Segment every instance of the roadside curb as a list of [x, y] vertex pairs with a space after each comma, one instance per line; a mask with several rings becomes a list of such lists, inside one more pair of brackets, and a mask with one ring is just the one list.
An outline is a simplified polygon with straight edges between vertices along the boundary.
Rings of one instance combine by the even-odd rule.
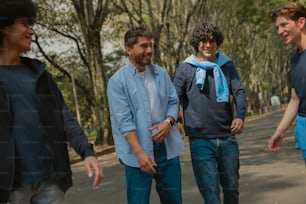
[[[115, 152], [115, 148], [114, 146], [102, 147], [95, 146], [94, 148], [96, 153], [97, 158], [98, 157], [103, 155], [108, 154]], [[279, 112], [285, 110], [285, 108], [282, 108], [280, 109], [266, 113], [258, 115], [249, 116], [245, 118], [245, 122], [247, 122], [263, 118], [276, 112]], [[70, 162], [70, 164], [74, 164], [83, 161], [83, 159], [71, 149], [69, 152]]]
[[245, 122], [254, 121], [252, 120], [260, 119], [267, 116], [277, 112], [279, 112], [283, 111], [287, 108], [283, 107], [285, 108], [281, 108], [277, 110], [268, 112], [268, 113], [261, 114], [257, 115], [249, 116], [245, 118]]
[[[114, 146], [108, 146], [110, 147], [101, 148], [100, 150], [96, 149], [95, 150], [97, 158], [99, 156], [101, 156], [107, 154], [109, 154], [115, 152], [115, 150]], [[83, 160], [79, 155], [75, 153], [74, 150], [69, 150], [74, 152], [73, 154], [70, 154], [70, 164], [73, 164], [83, 161]]]

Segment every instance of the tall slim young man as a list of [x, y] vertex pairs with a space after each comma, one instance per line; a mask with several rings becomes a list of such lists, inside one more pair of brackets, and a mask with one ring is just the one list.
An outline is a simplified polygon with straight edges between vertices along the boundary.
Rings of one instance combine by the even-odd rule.
[[70, 164], [66, 141], [85, 159], [85, 165], [89, 175], [95, 174], [93, 186], [96, 187], [101, 181], [103, 176], [101, 167], [95, 156], [92, 146], [88, 141], [81, 128], [67, 108], [62, 95], [51, 75], [46, 69], [46, 65], [35, 59], [20, 56], [31, 49], [31, 43], [34, 33], [32, 26], [36, 17], [36, 5], [30, 0], [20, 0], [16, 1], [6, 0], [0, 0], [0, 164], [0, 203], [7, 202], [17, 204], [33, 203], [38, 204], [55, 204], [64, 203], [64, 193], [72, 184]]

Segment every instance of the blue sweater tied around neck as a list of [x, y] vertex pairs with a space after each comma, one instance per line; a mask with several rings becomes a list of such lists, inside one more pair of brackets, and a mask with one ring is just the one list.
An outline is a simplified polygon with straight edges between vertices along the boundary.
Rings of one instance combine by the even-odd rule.
[[215, 86], [217, 98], [217, 102], [228, 102], [229, 100], [229, 90], [227, 82], [225, 77], [220, 67], [221, 67], [231, 59], [219, 52], [217, 52], [216, 55], [216, 59], [213, 61], [199, 61], [197, 57], [194, 55], [189, 56], [184, 62], [192, 65], [196, 67], [196, 85], [199, 90], [203, 90], [205, 82], [206, 76], [206, 71], [209, 70], [213, 70], [213, 73], [215, 82]]

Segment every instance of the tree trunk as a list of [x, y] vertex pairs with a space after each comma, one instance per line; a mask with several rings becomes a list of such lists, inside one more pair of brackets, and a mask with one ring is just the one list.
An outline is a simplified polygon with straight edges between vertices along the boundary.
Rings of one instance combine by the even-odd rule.
[[76, 89], [75, 80], [73, 73], [72, 71], [71, 73], [71, 81], [73, 92], [74, 99], [75, 105], [75, 109], [78, 123], [79, 123], [82, 127], [81, 118], [79, 107], [78, 98]]

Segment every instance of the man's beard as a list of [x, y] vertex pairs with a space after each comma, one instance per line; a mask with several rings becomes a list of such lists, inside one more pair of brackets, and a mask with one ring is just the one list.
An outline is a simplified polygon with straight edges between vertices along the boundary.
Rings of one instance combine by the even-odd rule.
[[135, 57], [135, 62], [140, 65], [143, 66], [151, 64], [151, 57], [150, 55], [150, 60], [145, 60], [143, 59], [148, 57], [144, 55], [139, 55], [136, 59]]

